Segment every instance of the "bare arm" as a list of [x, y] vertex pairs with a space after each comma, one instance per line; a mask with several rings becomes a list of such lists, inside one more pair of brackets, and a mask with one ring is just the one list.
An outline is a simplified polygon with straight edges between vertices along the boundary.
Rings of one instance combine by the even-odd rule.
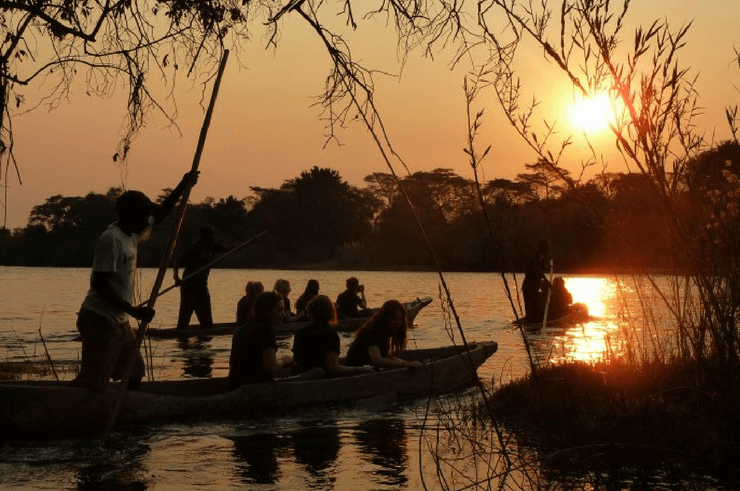
[[155, 311], [147, 307], [136, 307], [123, 299], [111, 288], [109, 281], [112, 273], [108, 272], [95, 271], [92, 276], [91, 285], [92, 289], [96, 291], [100, 296], [112, 305], [139, 320], [144, 320], [148, 323], [153, 318]]
[[370, 359], [373, 366], [381, 368], [401, 368], [403, 367], [418, 368], [423, 364], [417, 361], [410, 362], [395, 358], [387, 358], [382, 356], [378, 345], [372, 345], [367, 348]]
[[357, 367], [350, 367], [339, 364], [339, 356], [337, 352], [333, 351], [328, 351], [325, 355], [325, 365], [328, 377], [340, 377], [358, 375], [366, 373], [371, 373], [374, 371], [372, 367], [367, 366]]

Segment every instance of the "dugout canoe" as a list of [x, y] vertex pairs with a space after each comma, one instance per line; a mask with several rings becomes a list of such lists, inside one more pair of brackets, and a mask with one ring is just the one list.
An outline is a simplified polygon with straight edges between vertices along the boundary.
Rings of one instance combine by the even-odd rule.
[[[225, 323], [215, 323], [213, 328], [207, 329], [202, 329], [199, 324], [192, 325], [187, 329], [165, 328], [160, 329], [156, 328], [149, 328], [147, 332], [150, 337], [157, 338], [168, 338], [202, 336], [233, 335], [239, 326], [234, 322], [229, 322]], [[412, 323], [421, 310], [432, 302], [432, 297], [425, 297], [423, 298], [418, 298], [410, 302], [404, 303], [410, 323]], [[359, 328], [368, 318], [350, 318], [339, 320], [336, 330], [342, 332], [353, 332]], [[285, 322], [276, 330], [278, 335], [285, 334], [292, 334], [308, 326], [310, 321], [302, 321], [298, 322]]]
[[[260, 414], [260, 412], [329, 404], [387, 403], [445, 393], [469, 386], [477, 379], [476, 369], [497, 351], [497, 342], [488, 341], [459, 346], [404, 351], [403, 359], [424, 362], [423, 368], [401, 368], [342, 378], [311, 380], [283, 379], [275, 382], [243, 386], [228, 392], [226, 378], [144, 382], [141, 391], [127, 391], [117, 416], [116, 424], [146, 423], [183, 418], [204, 419], [218, 417]], [[92, 435], [102, 429], [118, 393], [118, 385], [111, 385], [105, 392], [99, 393], [66, 385], [62, 382], [0, 382], [0, 426], [8, 440]]]
[[[549, 318], [544, 328], [566, 328], [575, 324], [587, 322], [591, 319], [587, 305], [583, 303], [572, 303], [568, 309], [568, 313], [560, 317], [554, 318]], [[529, 322], [523, 319], [519, 321], [527, 332], [536, 332], [543, 329], [543, 321]], [[511, 322], [516, 325], [516, 321]]]

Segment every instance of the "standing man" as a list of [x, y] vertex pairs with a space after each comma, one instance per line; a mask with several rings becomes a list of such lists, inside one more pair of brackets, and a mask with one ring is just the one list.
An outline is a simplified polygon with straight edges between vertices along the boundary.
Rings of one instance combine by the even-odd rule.
[[172, 209], [187, 188], [192, 187], [197, 182], [199, 171], [186, 173], [179, 184], [160, 205], [154, 204], [143, 192], [130, 190], [125, 192], [114, 203], [119, 220], [107, 227], [98, 240], [95, 251], [89, 289], [78, 314], [77, 326], [82, 338], [81, 364], [79, 374], [70, 384], [102, 393], [111, 378], [118, 381], [122, 378], [129, 363], [136, 363], [128, 385], [128, 389], [138, 389], [145, 372], [144, 362], [136, 342], [136, 335], [129, 322], [128, 316], [148, 323], [156, 313], [152, 308], [133, 306], [135, 277], [138, 243], [148, 238], [152, 225], [160, 223]]
[[549, 242], [543, 239], [539, 242], [537, 251], [530, 261], [526, 271], [522, 286], [522, 291], [525, 307], [525, 319], [527, 323], [538, 322], [542, 320], [544, 305], [541, 306], [540, 297], [540, 291], [542, 287], [549, 288], [549, 282], [546, 277], [547, 263], [550, 249]]
[[[202, 269], [214, 259], [216, 255], [230, 248], [214, 242], [215, 230], [211, 225], [205, 225], [199, 231], [200, 239], [188, 247], [184, 253], [176, 260], [173, 270], [174, 282], [180, 286], [180, 306], [177, 329], [187, 329], [194, 311], [202, 329], [209, 329], [213, 327], [210, 293], [208, 287], [208, 279], [210, 271], [210, 267]], [[180, 267], [184, 268], [184, 282], [179, 275]]]

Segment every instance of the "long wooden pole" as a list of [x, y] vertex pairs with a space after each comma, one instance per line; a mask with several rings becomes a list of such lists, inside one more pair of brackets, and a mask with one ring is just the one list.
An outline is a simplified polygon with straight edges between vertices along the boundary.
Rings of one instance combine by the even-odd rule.
[[[181, 202], [172, 232], [149, 298], [148, 307], [153, 309], [167, 269], [170, 264], [183, 221], [190, 193], [190, 186], [186, 186], [181, 198]], [[197, 147], [191, 168], [191, 172], [198, 171], [200, 161], [220, 85], [228, 57], [229, 51], [225, 49], [214, 85], [211, 98], [201, 130]], [[107, 440], [115, 422], [119, 410], [126, 393], [126, 388], [133, 371], [135, 361], [133, 358], [127, 366], [114, 404], [108, 416], [102, 437], [103, 443]], [[141, 320], [136, 338], [136, 347], [140, 348], [148, 323]]]
[[[173, 284], [159, 292], [157, 296], [161, 296], [178, 287], [185, 281], [212, 267], [217, 263], [247, 246], [247, 245], [251, 244], [268, 232], [268, 230], [264, 230], [258, 234], [217, 256], [213, 260], [184, 277], [180, 283], [181, 284]], [[140, 306], [146, 306], [146, 302], [139, 305]]]

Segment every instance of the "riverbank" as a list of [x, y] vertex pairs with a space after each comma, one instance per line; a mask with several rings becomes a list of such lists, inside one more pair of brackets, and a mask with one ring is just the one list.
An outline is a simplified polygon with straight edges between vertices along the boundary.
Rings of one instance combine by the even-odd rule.
[[544, 455], [542, 462], [559, 469], [568, 468], [671, 468], [685, 474], [708, 473], [722, 482], [730, 483], [730, 489], [740, 489], [740, 472], [736, 459], [740, 449], [740, 377], [737, 370], [727, 370], [727, 366], [714, 360], [707, 360], [700, 364], [693, 362], [653, 363], [635, 367], [619, 361], [593, 364], [571, 363], [540, 369], [537, 373], [498, 388], [485, 409], [516, 432], [518, 442], [538, 449]]

